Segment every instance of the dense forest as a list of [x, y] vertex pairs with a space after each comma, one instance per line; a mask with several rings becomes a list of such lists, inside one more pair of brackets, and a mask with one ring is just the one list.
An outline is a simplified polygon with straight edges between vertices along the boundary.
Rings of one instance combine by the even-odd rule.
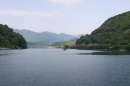
[[23, 49], [27, 48], [27, 43], [24, 38], [23, 36], [18, 33], [15, 33], [12, 28], [11, 28], [6, 25], [0, 24], [0, 48], [4, 48], [15, 49]]
[[84, 36], [81, 36], [76, 42], [76, 46], [71, 47], [73, 48], [86, 49], [98, 49], [115, 50], [130, 50], [130, 11], [128, 12], [126, 12], [115, 16], [110, 18], [103, 23], [100, 27], [93, 31], [90, 35], [88, 34]]

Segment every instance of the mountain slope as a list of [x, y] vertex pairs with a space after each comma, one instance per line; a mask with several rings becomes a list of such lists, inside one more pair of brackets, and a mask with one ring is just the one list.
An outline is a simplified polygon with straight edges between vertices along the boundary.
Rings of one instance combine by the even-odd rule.
[[21, 34], [17, 33], [14, 32], [12, 28], [11, 28], [6, 25], [0, 24], [0, 48], [7, 48], [16, 49], [20, 48], [23, 49], [27, 48], [27, 43]]
[[[19, 33], [22, 34], [29, 43], [29, 44], [33, 45], [32, 43], [34, 43], [34, 44], [38, 43], [39, 45], [39, 43], [43, 45], [44, 45], [44, 42], [46, 46], [47, 44], [47, 42], [49, 46], [51, 43], [65, 41], [70, 40], [78, 37], [76, 36], [70, 35], [62, 33], [60, 34], [58, 34], [50, 32], [45, 32], [39, 33], [28, 30], [23, 29], [23, 30], [14, 29], [14, 31]], [[33, 42], [31, 43], [29, 42]]]
[[14, 31], [19, 33], [23, 35], [26, 40], [30, 42], [38, 41], [37, 38], [38, 33], [28, 30], [23, 29], [23, 30], [14, 29]]
[[84, 48], [91, 49], [114, 49], [118, 50], [122, 49], [129, 50], [130, 48], [130, 11], [128, 12], [126, 12], [115, 16], [110, 18], [103, 23], [100, 27], [95, 30], [89, 35], [82, 36], [76, 41], [76, 45], [84, 45], [83, 49]]

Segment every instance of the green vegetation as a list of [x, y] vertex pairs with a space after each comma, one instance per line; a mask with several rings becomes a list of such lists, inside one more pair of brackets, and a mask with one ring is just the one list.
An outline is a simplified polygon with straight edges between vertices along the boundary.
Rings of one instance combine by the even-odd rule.
[[8, 27], [9, 26], [0, 24], [0, 48], [4, 48], [17, 49], [23, 49], [27, 48], [27, 44], [25, 40], [22, 35], [21, 35], [18, 33], [13, 32], [13, 29]]
[[75, 39], [67, 41], [61, 42], [57, 42], [50, 45], [53, 46], [59, 47], [58, 46], [60, 47], [61, 46], [66, 46], [68, 49], [70, 46], [74, 46], [76, 42], [77, 38], [75, 38]]
[[65, 45], [64, 48], [64, 49], [68, 49], [69, 47], [69, 45]]
[[76, 46], [71, 47], [73, 48], [84, 49], [98, 49], [115, 50], [130, 50], [130, 11], [128, 12], [126, 12], [122, 14], [120, 14], [110, 18], [103, 23], [100, 27], [95, 30], [89, 35], [88, 34], [84, 36], [81, 36], [76, 42]]

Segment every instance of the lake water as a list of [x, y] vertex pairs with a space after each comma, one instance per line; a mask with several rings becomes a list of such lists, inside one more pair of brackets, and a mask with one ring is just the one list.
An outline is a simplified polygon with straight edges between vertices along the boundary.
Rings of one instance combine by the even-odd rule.
[[106, 52], [100, 51], [80, 50], [74, 50], [69, 49], [65, 51], [61, 49], [27, 49], [23, 50], [0, 50], [0, 86], [130, 86], [130, 52]]

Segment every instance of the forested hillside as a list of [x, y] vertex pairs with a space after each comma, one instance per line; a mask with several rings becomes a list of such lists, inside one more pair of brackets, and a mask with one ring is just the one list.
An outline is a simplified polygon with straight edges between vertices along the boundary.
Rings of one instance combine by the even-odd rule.
[[51, 46], [65, 46], [66, 45], [71, 46], [75, 45], [77, 38], [73, 39], [68, 41], [58, 42], [51, 44]]
[[126, 12], [115, 16], [110, 18], [103, 23], [100, 27], [95, 30], [89, 35], [88, 34], [84, 36], [81, 36], [76, 42], [76, 46], [75, 46], [76, 48], [91, 49], [102, 49], [115, 50], [119, 50], [123, 49], [126, 50], [130, 50], [130, 11], [128, 12]]
[[0, 48], [4, 48], [17, 49], [23, 49], [27, 48], [27, 44], [25, 40], [22, 35], [21, 35], [18, 33], [13, 32], [13, 29], [9, 27], [6, 25], [0, 24]]

